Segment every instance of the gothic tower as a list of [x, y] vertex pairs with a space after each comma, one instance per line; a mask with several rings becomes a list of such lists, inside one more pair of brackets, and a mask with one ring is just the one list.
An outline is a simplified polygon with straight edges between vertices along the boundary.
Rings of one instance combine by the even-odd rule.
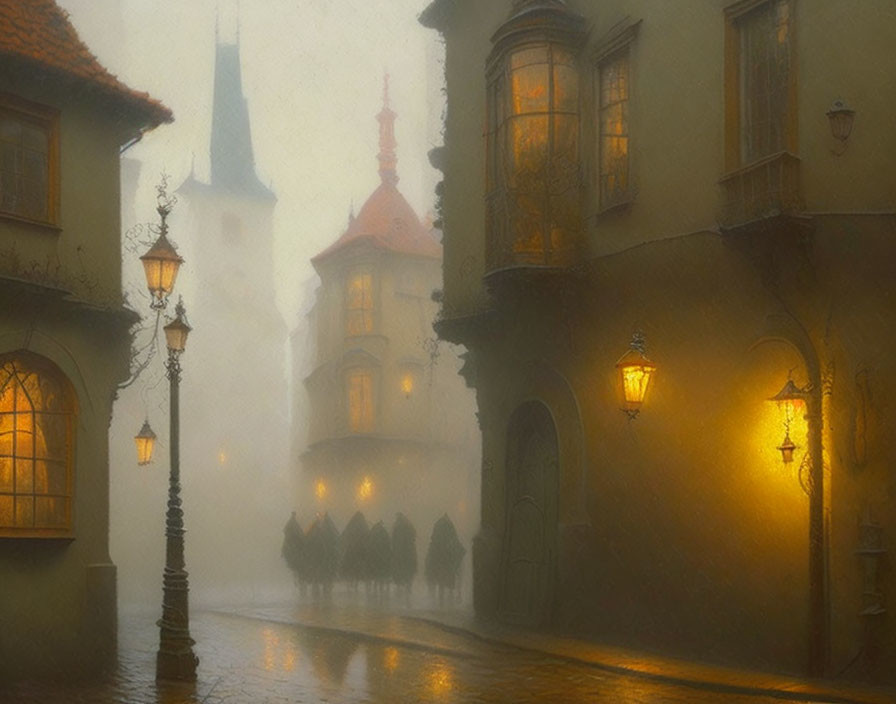
[[[195, 400], [192, 409], [185, 400], [187, 427], [183, 435], [199, 494], [203, 486], [234, 505], [204, 502], [205, 515], [190, 520], [192, 531], [226, 530], [242, 548], [240, 564], [249, 574], [252, 560], [264, 561], [257, 553], [277, 555], [276, 547], [251, 545], [265, 516], [271, 516], [275, 545], [284, 508], [277, 513], [277, 501], [284, 493], [279, 483], [286, 476], [287, 410], [285, 355], [286, 327], [275, 301], [272, 219], [277, 200], [273, 192], [256, 175], [249, 110], [242, 84], [239, 37], [232, 43], [216, 42], [213, 107], [210, 144], [210, 177], [208, 183], [200, 181], [193, 171], [178, 190], [180, 216], [188, 221], [179, 234], [188, 262], [180, 289], [191, 292], [186, 304], [193, 329], [185, 359], [185, 383], [193, 386]], [[256, 565], [251, 579], [278, 567], [274, 565]], [[212, 573], [223, 582], [239, 581], [241, 575]], [[218, 565], [210, 561], [209, 569], [215, 570], [232, 563], [222, 554]]]

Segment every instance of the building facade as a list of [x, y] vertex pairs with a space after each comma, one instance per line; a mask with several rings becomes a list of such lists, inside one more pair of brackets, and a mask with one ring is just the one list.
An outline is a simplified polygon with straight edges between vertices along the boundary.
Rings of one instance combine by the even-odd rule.
[[[420, 18], [446, 38], [447, 111], [444, 146], [432, 156], [444, 173], [440, 206], [444, 227], [444, 299], [437, 328], [442, 337], [470, 348], [467, 375], [476, 389], [483, 439], [481, 524], [473, 550], [476, 612], [538, 627], [551, 624], [642, 647], [784, 670], [892, 679], [896, 631], [888, 609], [896, 592], [896, 575], [886, 567], [896, 531], [896, 443], [890, 398], [896, 389], [891, 283], [896, 202], [892, 184], [896, 135], [888, 126], [894, 106], [894, 20], [883, 2], [760, 0], [690, 2], [517, 0], [508, 2], [435, 0]], [[635, 332], [635, 358], [645, 350], [656, 369], [641, 408], [626, 402], [618, 364]], [[769, 401], [790, 378], [801, 411], [788, 414]]]
[[133, 92], [105, 70], [78, 37], [64, 12], [55, 3], [42, 0], [0, 1], [0, 48], [4, 69], [0, 78], [0, 292], [4, 305], [0, 328], [0, 597], [0, 680], [38, 673], [91, 672], [113, 660], [116, 641], [116, 569], [109, 556], [109, 479], [108, 432], [117, 386], [129, 377], [131, 328], [138, 319], [122, 300], [119, 210], [119, 151], [147, 130], [173, 119], [169, 110], [145, 94]]
[[472, 396], [456, 373], [461, 363], [453, 346], [438, 343], [431, 325], [438, 307], [431, 297], [441, 287], [441, 246], [432, 224], [421, 221], [399, 191], [394, 127], [396, 115], [389, 107], [387, 91], [384, 108], [377, 116], [380, 137], [379, 168], [380, 184], [350, 221], [343, 235], [311, 260], [321, 281], [307, 316], [310, 339], [294, 337], [295, 372], [304, 376], [295, 392], [308, 398], [303, 412], [296, 414], [296, 433], [302, 442], [299, 504], [307, 515], [328, 510], [341, 527], [360, 508], [371, 522], [382, 520], [390, 527], [396, 512], [404, 512], [416, 526], [420, 541], [425, 540], [435, 520], [447, 512], [465, 535], [476, 510], [478, 455]]

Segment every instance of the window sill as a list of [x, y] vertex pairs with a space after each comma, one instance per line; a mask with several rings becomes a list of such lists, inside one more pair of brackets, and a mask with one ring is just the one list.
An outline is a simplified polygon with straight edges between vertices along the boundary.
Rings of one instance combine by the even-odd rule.
[[7, 541], [11, 541], [34, 540], [51, 543], [55, 542], [62, 543], [69, 543], [74, 542], [75, 536], [73, 532], [69, 531], [62, 532], [58, 531], [43, 531], [39, 529], [22, 530], [6, 529], [0, 529], [0, 543]]
[[9, 221], [28, 226], [31, 226], [37, 229], [58, 234], [62, 232], [61, 226], [52, 222], [33, 219], [11, 213], [0, 211], [0, 221]]

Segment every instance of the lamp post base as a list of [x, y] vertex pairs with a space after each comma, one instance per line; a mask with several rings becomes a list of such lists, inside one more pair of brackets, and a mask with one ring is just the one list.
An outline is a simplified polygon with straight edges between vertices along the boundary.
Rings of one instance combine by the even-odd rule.
[[190, 649], [181, 652], [157, 651], [156, 680], [162, 680], [196, 681], [196, 669], [199, 659]]

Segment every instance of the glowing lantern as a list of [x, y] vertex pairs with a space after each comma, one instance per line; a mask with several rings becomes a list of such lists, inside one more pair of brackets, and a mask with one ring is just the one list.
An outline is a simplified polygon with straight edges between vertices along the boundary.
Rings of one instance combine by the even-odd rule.
[[156, 436], [146, 419], [140, 431], [134, 438], [136, 446], [138, 459], [138, 465], [144, 466], [152, 462], [152, 458]]
[[401, 381], [401, 388], [406, 397], [409, 397], [412, 392], [414, 388], [414, 380], [412, 375], [409, 373], [404, 375]]
[[319, 479], [315, 485], [315, 494], [318, 500], [321, 501], [325, 499], [327, 495], [328, 491], [328, 487], [323, 479]]
[[358, 496], [363, 502], [371, 498], [373, 491], [373, 486], [372, 481], [369, 476], [365, 476], [358, 488]]
[[796, 386], [792, 379], [788, 378], [787, 382], [777, 394], [768, 400], [774, 402], [783, 413], [785, 429], [785, 437], [781, 445], [777, 446], [782, 455], [782, 459], [785, 464], [793, 462], [793, 453], [797, 447], [791, 439], [789, 433], [792, 422], [798, 411], [804, 408], [805, 404], [806, 391]]
[[176, 316], [173, 321], [164, 326], [166, 341], [169, 352], [179, 354], [183, 352], [185, 348], [188, 334], [193, 329], [186, 323], [185, 316], [185, 310], [181, 300], [176, 307]]
[[143, 264], [148, 288], [151, 295], [151, 308], [160, 310], [166, 306], [168, 297], [173, 289], [179, 268], [183, 261], [174, 247], [167, 238], [165, 233], [167, 229], [163, 219], [163, 229], [157, 240], [146, 253], [140, 257]]
[[645, 356], [645, 339], [642, 333], [635, 333], [630, 344], [630, 348], [620, 359], [616, 365], [619, 372], [623, 396], [623, 405], [622, 409], [630, 419], [636, 418], [645, 399], [653, 374], [656, 370], [656, 365]]

